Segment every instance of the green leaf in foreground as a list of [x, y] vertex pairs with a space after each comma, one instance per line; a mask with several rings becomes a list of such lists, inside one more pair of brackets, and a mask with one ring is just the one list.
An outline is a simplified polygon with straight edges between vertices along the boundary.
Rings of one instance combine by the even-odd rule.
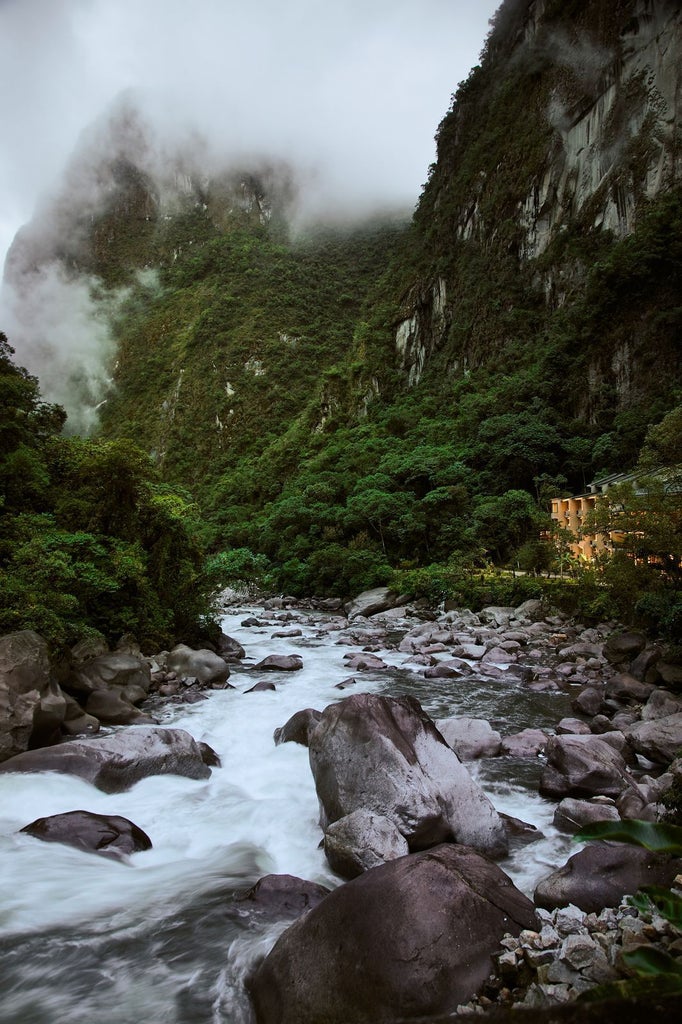
[[647, 947], [641, 946], [623, 953], [623, 961], [630, 968], [634, 970], [641, 976], [653, 976], [658, 977], [664, 975], [676, 978], [682, 991], [682, 963], [662, 950], [654, 947]]
[[629, 898], [629, 903], [642, 913], [650, 913], [655, 910], [677, 928], [682, 930], [682, 902], [677, 894], [662, 886], [647, 886]]
[[653, 852], [668, 853], [678, 855], [682, 854], [682, 827], [661, 823], [655, 823], [635, 820], [616, 822], [597, 822], [584, 826], [576, 832], [575, 838], [579, 840], [610, 840], [624, 842], [643, 847]]

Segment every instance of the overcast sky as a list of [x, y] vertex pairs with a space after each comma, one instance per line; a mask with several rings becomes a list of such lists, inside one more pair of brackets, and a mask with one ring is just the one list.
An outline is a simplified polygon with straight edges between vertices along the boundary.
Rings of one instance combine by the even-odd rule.
[[0, 0], [0, 261], [17, 228], [31, 216], [37, 199], [54, 186], [81, 133], [123, 90], [132, 90], [163, 134], [182, 136], [190, 127], [206, 134], [217, 153], [253, 151], [292, 160], [317, 173], [331, 198], [343, 205], [414, 204], [435, 153], [433, 135], [453, 92], [478, 59], [497, 0]]

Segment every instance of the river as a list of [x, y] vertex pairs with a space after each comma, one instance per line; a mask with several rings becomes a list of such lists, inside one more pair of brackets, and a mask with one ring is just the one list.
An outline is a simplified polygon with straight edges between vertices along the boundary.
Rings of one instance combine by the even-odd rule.
[[[350, 674], [342, 655], [359, 650], [344, 632], [320, 633], [321, 615], [302, 615], [302, 638], [271, 639], [276, 624], [257, 629], [240, 626], [246, 615], [262, 615], [262, 609], [240, 607], [226, 615], [222, 627], [245, 647], [248, 659], [232, 673], [233, 690], [210, 692], [207, 700], [190, 705], [165, 704], [160, 724], [183, 728], [218, 751], [223, 764], [204, 782], [166, 775], [142, 780], [127, 793], [107, 795], [76, 778], [58, 774], [0, 775], [0, 1023], [5, 1024], [141, 1024], [251, 1024], [251, 1014], [243, 992], [243, 978], [251, 963], [271, 945], [281, 927], [265, 926], [232, 899], [266, 873], [287, 873], [332, 886], [339, 884], [321, 852], [317, 800], [306, 749], [292, 742], [275, 747], [271, 734], [295, 712], [306, 707], [322, 708], [354, 691], [335, 690], [335, 685]], [[567, 695], [530, 693], [517, 682], [424, 679], [417, 667], [403, 668], [404, 653], [379, 651], [390, 669], [362, 674], [355, 689], [390, 695], [414, 694], [433, 718], [459, 713], [489, 718], [507, 734], [529, 726], [552, 727], [568, 710]], [[537, 880], [577, 849], [550, 824], [555, 805], [537, 796], [540, 762], [498, 757], [469, 765], [497, 808], [538, 826], [545, 838], [516, 850], [501, 865], [529, 896]], [[18, 834], [17, 830], [37, 818], [76, 809], [127, 816], [148, 833], [154, 846], [123, 863]], [[271, 675], [278, 691], [243, 693], [260, 677], [247, 668], [271, 653], [301, 653], [304, 670]]]

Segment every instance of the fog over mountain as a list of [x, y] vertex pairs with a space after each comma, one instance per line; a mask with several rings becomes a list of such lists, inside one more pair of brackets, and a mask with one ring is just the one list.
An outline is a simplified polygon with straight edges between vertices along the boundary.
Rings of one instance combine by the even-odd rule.
[[362, 212], [377, 206], [413, 206], [434, 154], [433, 134], [457, 84], [477, 61], [496, 2], [489, 0], [351, 0], [330, 4], [315, 0], [258, 0], [248, 5], [225, 0], [0, 0], [0, 111], [3, 127], [3, 150], [0, 159], [0, 251], [4, 254], [19, 225], [29, 219], [40, 196], [54, 188], [84, 129], [124, 92], [130, 93], [167, 145], [200, 134], [217, 160], [230, 160], [252, 154], [277, 156], [303, 168], [320, 207]]

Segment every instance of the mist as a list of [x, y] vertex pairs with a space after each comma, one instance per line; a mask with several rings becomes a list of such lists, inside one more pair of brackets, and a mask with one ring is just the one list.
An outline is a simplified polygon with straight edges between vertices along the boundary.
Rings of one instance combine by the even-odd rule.
[[[192, 155], [193, 170], [211, 175], [224, 168], [262, 164], [289, 166], [296, 181], [290, 213], [293, 219], [355, 219], [376, 213], [413, 209], [435, 153], [434, 134], [458, 83], [477, 62], [497, 2], [457, 0], [346, 0], [332, 5], [321, 0], [253, 0], [249, 5], [227, 0], [0, 0], [0, 107], [4, 131], [0, 170], [0, 251], [3, 256], [20, 226], [33, 218], [33, 237], [68, 236], [68, 208], [96, 209], [101, 182], [95, 187], [83, 169], [107, 157], [111, 142], [104, 127], [125, 103], [138, 110], [145, 129], [136, 159], [163, 187], [163, 174]], [[26, 267], [24, 287], [4, 285], [0, 304], [0, 325], [17, 351], [17, 360], [39, 377], [45, 398], [66, 405], [72, 429], [87, 430], [94, 421], [93, 411], [105, 392], [114, 350], [96, 281], [71, 277], [56, 265]], [[80, 154], [77, 174], [73, 153]]]

